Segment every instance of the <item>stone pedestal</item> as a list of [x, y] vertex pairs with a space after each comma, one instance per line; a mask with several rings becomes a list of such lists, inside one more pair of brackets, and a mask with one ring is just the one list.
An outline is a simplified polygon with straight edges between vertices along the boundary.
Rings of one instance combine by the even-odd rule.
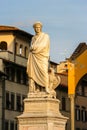
[[44, 95], [40, 94], [42, 95], [39, 94], [39, 96], [33, 95], [33, 96], [31, 95], [27, 98], [24, 100], [24, 110], [23, 114], [17, 117], [18, 119], [18, 130], [65, 130], [65, 126], [66, 124], [67, 118], [62, 115], [61, 114], [59, 110], [59, 105], [60, 101], [57, 99], [52, 98], [43, 94]]

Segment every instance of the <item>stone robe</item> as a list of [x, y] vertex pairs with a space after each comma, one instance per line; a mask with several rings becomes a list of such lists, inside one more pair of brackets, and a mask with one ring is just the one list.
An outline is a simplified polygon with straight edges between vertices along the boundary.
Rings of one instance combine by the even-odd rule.
[[42, 32], [41, 33], [36, 39], [36, 35], [32, 38], [30, 50], [27, 64], [27, 71], [29, 78], [33, 79], [37, 84], [43, 87], [48, 87], [49, 83], [48, 74], [48, 65], [49, 55], [50, 43], [49, 36], [46, 34]]

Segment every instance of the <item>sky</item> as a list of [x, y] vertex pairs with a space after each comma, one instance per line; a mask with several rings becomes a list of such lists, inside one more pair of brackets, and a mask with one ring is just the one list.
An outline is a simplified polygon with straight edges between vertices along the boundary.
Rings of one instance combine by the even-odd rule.
[[65, 59], [70, 57], [70, 56], [79, 44], [79, 43], [84, 42], [86, 42], [87, 44], [87, 0], [0, 0], [0, 25], [4, 25], [13, 26], [28, 32], [29, 33], [34, 34], [34, 31], [32, 26], [34, 22], [39, 21], [41, 21], [43, 24], [43, 32], [47, 33], [50, 37], [50, 57], [51, 61], [58, 63], [65, 60]]

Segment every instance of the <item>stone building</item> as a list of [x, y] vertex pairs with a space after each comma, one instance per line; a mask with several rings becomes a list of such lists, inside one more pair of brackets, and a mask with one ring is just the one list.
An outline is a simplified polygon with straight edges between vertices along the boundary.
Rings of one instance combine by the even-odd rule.
[[[32, 36], [32, 35], [26, 32], [15, 27], [5, 26], [0, 26], [0, 130], [17, 130], [17, 128], [16, 117], [22, 113], [23, 111], [23, 99], [27, 96], [28, 90], [28, 79], [26, 73], [26, 66], [29, 50], [30, 43]], [[68, 96], [68, 69], [67, 60], [58, 64], [51, 61], [50, 60], [50, 65], [60, 77], [61, 78], [61, 82], [59, 86], [56, 89], [57, 97], [60, 101], [60, 109], [61, 113], [67, 117], [69, 117], [69, 119], [66, 126], [66, 130], [70, 130], [71, 125], [71, 121], [70, 119], [71, 115], [70, 110], [70, 100]], [[87, 130], [87, 77], [86, 72], [87, 74], [87, 68], [85, 71], [85, 75], [79, 79], [81, 80], [77, 81], [79, 82], [76, 88], [75, 95], [75, 129], [78, 130]], [[83, 49], [83, 51], [79, 51], [78, 54], [80, 55], [76, 56], [80, 58], [81, 54], [87, 49]], [[75, 51], [70, 59], [75, 58], [76, 53]], [[87, 55], [87, 51], [85, 54], [86, 55]], [[82, 47], [81, 45], [80, 49]], [[84, 59], [84, 54], [83, 56]]]
[[[17, 125], [15, 117], [21, 114], [22, 111], [23, 113], [23, 99], [25, 98], [28, 91], [28, 81], [26, 73], [26, 65], [29, 51], [29, 47], [32, 36], [32, 35], [19, 29], [14, 27], [4, 26], [0, 26], [0, 74], [1, 72], [0, 77], [0, 130], [15, 130], [17, 129]], [[4, 72], [7, 75], [5, 76], [4, 77]]]

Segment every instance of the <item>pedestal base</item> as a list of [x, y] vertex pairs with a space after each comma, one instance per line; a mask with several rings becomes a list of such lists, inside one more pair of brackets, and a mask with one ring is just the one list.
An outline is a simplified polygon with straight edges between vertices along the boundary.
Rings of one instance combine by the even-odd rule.
[[65, 126], [67, 119], [67, 118], [62, 115], [61, 114], [59, 110], [59, 103], [60, 101], [56, 99], [51, 98], [35, 97], [37, 98], [30, 96], [30, 98], [26, 98], [24, 101], [24, 110], [23, 114], [17, 117], [18, 119], [18, 130], [65, 130]]

